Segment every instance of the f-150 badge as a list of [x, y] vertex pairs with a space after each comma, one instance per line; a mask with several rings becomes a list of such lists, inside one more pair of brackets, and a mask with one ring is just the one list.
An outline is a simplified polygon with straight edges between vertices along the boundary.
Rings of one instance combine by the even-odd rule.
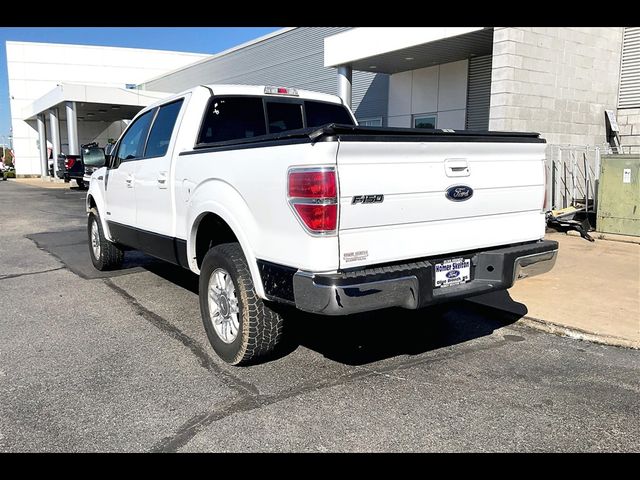
[[361, 204], [380, 203], [384, 201], [384, 194], [376, 194], [374, 195], [357, 195], [352, 197], [352, 204]]

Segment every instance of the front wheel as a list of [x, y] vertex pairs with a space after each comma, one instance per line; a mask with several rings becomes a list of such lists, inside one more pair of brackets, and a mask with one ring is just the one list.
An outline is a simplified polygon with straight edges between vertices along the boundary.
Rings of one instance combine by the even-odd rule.
[[238, 243], [226, 243], [214, 247], [208, 251], [203, 260], [199, 282], [199, 296], [202, 319], [209, 340], [216, 353], [226, 362], [233, 365], [240, 365], [252, 363], [274, 351], [282, 339], [283, 319], [280, 314], [271, 309], [256, 294], [246, 259]]
[[97, 210], [92, 208], [88, 217], [88, 229], [90, 257], [95, 268], [101, 271], [116, 269], [122, 266], [124, 258], [124, 251], [116, 245], [111, 242], [105, 237]]

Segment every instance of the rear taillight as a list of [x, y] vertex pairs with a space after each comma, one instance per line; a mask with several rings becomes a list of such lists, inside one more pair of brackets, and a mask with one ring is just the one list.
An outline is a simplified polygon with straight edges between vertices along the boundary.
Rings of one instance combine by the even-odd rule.
[[337, 181], [334, 167], [314, 167], [312, 168], [297, 168], [289, 170], [288, 177], [288, 200], [300, 221], [311, 234], [329, 234], [336, 233], [338, 215], [337, 194]]
[[336, 198], [336, 186], [335, 173], [333, 170], [303, 171], [293, 170], [289, 172], [289, 188], [288, 193], [291, 198], [297, 197], [306, 198]]
[[74, 165], [76, 160], [73, 158], [66, 158], [64, 164], [65, 162], [65, 168], [67, 169], [71, 169]]

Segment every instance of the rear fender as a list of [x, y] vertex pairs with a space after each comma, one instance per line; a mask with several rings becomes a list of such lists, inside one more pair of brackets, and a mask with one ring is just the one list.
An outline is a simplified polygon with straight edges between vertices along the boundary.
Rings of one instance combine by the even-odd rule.
[[190, 202], [191, 206], [187, 219], [187, 230], [189, 234], [187, 240], [187, 252], [189, 267], [193, 272], [199, 274], [196, 256], [196, 237], [200, 222], [209, 212], [217, 215], [226, 222], [236, 236], [246, 258], [252, 278], [256, 292], [260, 298], [264, 299], [265, 295], [260, 275], [258, 270], [253, 240], [259, 238], [257, 224], [253, 215], [241, 194], [229, 184], [219, 179], [211, 179], [202, 183], [194, 190]]

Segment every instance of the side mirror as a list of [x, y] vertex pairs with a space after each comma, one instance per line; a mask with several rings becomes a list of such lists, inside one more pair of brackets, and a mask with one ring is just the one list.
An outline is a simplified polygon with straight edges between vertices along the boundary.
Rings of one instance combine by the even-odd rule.
[[92, 167], [99, 168], [106, 165], [106, 157], [104, 152], [102, 148], [92, 147], [94, 148], [88, 148], [83, 150], [83, 159], [84, 165]]

